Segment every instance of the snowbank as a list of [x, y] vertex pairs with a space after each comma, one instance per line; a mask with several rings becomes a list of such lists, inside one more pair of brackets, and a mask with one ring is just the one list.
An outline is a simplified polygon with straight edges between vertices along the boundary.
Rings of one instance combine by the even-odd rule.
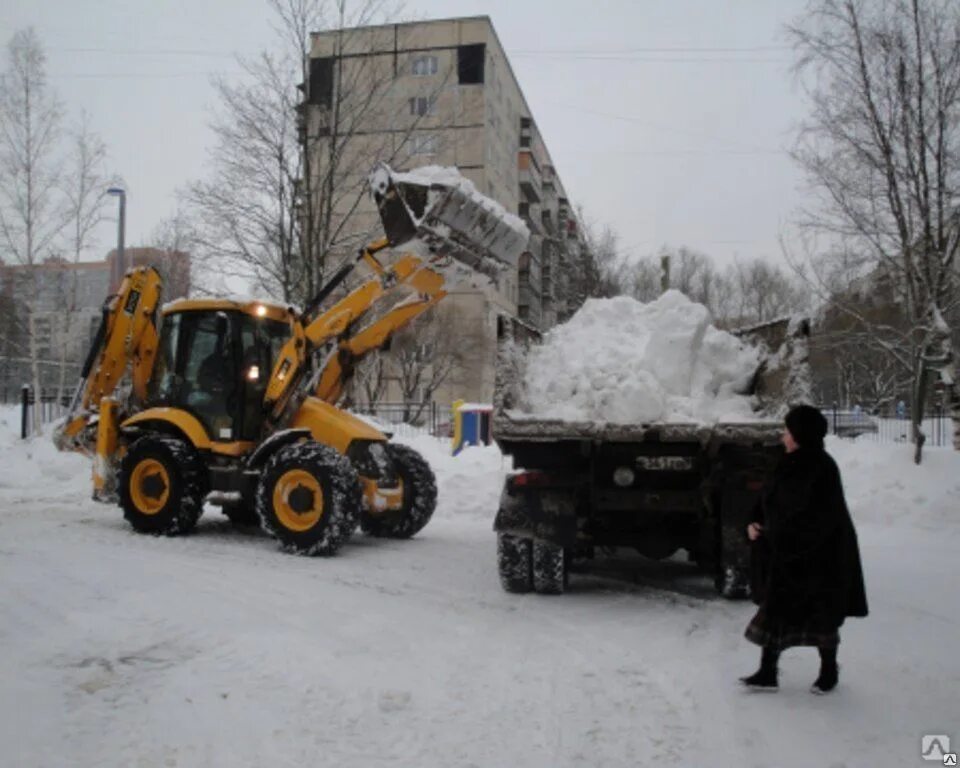
[[856, 521], [881, 526], [903, 525], [937, 532], [941, 535], [957, 536], [960, 531], [960, 453], [949, 448], [929, 448], [924, 450], [921, 466], [912, 462], [913, 446], [908, 443], [877, 443], [867, 437], [856, 440], [843, 439], [830, 436], [827, 441], [827, 449], [840, 466], [847, 500]]
[[426, 435], [411, 437], [395, 436], [394, 441], [406, 444], [418, 451], [430, 465], [436, 475], [438, 487], [438, 507], [435, 516], [457, 516], [464, 515], [492, 520], [498, 507], [500, 494], [506, 474], [511, 468], [509, 459], [503, 457], [496, 445], [465, 448], [457, 457], [451, 454], [451, 440]]
[[649, 423], [658, 421], [708, 423], [755, 420], [752, 398], [738, 393], [745, 392], [760, 360], [759, 350], [712, 326], [708, 310], [672, 289], [647, 305], [627, 296], [588, 300], [570, 321], [549, 331], [542, 345], [532, 348], [527, 362], [525, 380], [526, 409], [530, 415], [573, 421], [600, 421], [619, 424]]
[[45, 429], [45, 434], [20, 440], [20, 406], [0, 406], [0, 502], [15, 504], [26, 498], [33, 498], [54, 492], [58, 494], [76, 493], [78, 498], [89, 498], [91, 491], [91, 467], [88, 459], [77, 453], [61, 453], [56, 449], [50, 436], [50, 424]]

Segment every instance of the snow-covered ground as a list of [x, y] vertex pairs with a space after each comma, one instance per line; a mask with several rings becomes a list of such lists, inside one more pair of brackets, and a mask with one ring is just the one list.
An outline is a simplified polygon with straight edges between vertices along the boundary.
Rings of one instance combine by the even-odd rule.
[[86, 459], [56, 454], [46, 440], [18, 441], [13, 411], [0, 412], [0, 766], [689, 766], [920, 766], [921, 734], [948, 734], [960, 746], [958, 547], [960, 543], [960, 454], [932, 449], [919, 469], [909, 463], [909, 447], [832, 441], [859, 528], [872, 615], [843, 628], [841, 685], [832, 697], [814, 697], [807, 690], [818, 667], [814, 651], [795, 650], [784, 657], [781, 692], [773, 696], [740, 691], [735, 678], [754, 669], [757, 653], [741, 636], [753, 606], [716, 599], [708, 581], [677, 560], [628, 570], [616, 564], [574, 577], [569, 594], [559, 598], [507, 595], [498, 587], [491, 524], [505, 467], [496, 449], [469, 449], [454, 460], [430, 437], [412, 440], [433, 462], [440, 484], [440, 505], [434, 520], [417, 538], [402, 543], [357, 537], [333, 559], [306, 559], [280, 554], [273, 542], [256, 533], [235, 531], [213, 510], [192, 536], [172, 539], [134, 535], [117, 509], [91, 502]]

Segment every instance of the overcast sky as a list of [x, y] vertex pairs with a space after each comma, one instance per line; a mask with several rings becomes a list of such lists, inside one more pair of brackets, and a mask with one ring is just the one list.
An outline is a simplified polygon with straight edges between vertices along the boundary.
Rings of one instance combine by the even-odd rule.
[[[710, 254], [720, 263], [757, 257], [780, 260], [778, 242], [802, 196], [801, 179], [785, 152], [805, 104], [790, 75], [791, 53], [783, 37], [783, 26], [804, 9], [804, 0], [410, 0], [405, 7], [406, 18], [437, 18], [481, 14], [490, 15], [570, 196], [594, 220], [615, 227], [627, 252], [643, 256], [664, 244], [690, 246]], [[269, 12], [264, 0], [5, 0], [0, 6], [0, 33], [6, 42], [15, 29], [33, 24], [47, 49], [50, 81], [74, 117], [84, 108], [109, 148], [111, 165], [128, 186], [128, 244], [136, 244], [176, 208], [175, 190], [203, 173], [211, 135], [207, 127], [215, 103], [209, 77], [236, 72], [233, 53], [253, 53], [273, 43]], [[108, 249], [115, 235], [109, 227], [100, 236], [101, 251]]]

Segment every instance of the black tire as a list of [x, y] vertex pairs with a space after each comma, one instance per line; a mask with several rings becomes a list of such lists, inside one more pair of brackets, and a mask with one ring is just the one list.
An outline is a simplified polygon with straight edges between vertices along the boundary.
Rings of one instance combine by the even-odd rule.
[[533, 585], [536, 592], [540, 594], [560, 595], [565, 591], [566, 583], [566, 560], [564, 548], [558, 545], [541, 541], [534, 541], [532, 548], [532, 567]]
[[[139, 532], [170, 536], [187, 533], [194, 528], [202, 513], [204, 500], [207, 492], [205, 467], [197, 451], [187, 441], [164, 435], [147, 435], [136, 440], [122, 460], [118, 480], [119, 502], [124, 511], [124, 518]], [[137, 488], [131, 487], [134, 482], [138, 484]]]
[[256, 511], [255, 506], [244, 502], [238, 502], [222, 505], [221, 510], [234, 526], [243, 527], [260, 527], [260, 518]]
[[435, 476], [429, 465], [415, 450], [403, 445], [388, 443], [385, 447], [388, 456], [403, 483], [403, 506], [398, 512], [375, 515], [363, 510], [360, 517], [361, 529], [367, 534], [377, 537], [405, 539], [413, 536], [429, 522], [435, 510], [437, 502], [437, 489]]
[[533, 587], [532, 564], [532, 543], [530, 539], [503, 533], [498, 533], [497, 540], [497, 559], [500, 582], [503, 589], [509, 593], [529, 593]]
[[[359, 478], [350, 461], [334, 449], [316, 442], [308, 440], [282, 447], [267, 462], [257, 488], [256, 511], [263, 529], [279, 541], [283, 550], [300, 555], [334, 555], [357, 527], [360, 502]], [[277, 485], [284, 482], [296, 485], [277, 509], [274, 503], [275, 491], [283, 498], [284, 488]], [[308, 488], [309, 478], [316, 482], [314, 488]], [[320, 499], [316, 498], [316, 488], [321, 493]], [[300, 477], [304, 482], [289, 479]], [[293, 493], [301, 493], [300, 497], [294, 498]], [[297, 510], [298, 505], [310, 508]]]

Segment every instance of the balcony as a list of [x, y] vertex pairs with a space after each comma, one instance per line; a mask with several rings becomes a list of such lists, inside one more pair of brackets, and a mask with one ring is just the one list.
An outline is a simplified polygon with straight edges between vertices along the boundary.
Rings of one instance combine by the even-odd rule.
[[549, 208], [544, 207], [541, 214], [541, 219], [544, 231], [550, 236], [556, 236], [556, 228], [554, 219]]
[[520, 191], [530, 203], [540, 203], [542, 192], [542, 175], [538, 164], [532, 152], [522, 148], [518, 154], [518, 172]]
[[518, 206], [518, 215], [524, 222], [532, 234], [537, 235], [542, 234], [542, 226], [536, 217], [529, 202], [521, 202]]

